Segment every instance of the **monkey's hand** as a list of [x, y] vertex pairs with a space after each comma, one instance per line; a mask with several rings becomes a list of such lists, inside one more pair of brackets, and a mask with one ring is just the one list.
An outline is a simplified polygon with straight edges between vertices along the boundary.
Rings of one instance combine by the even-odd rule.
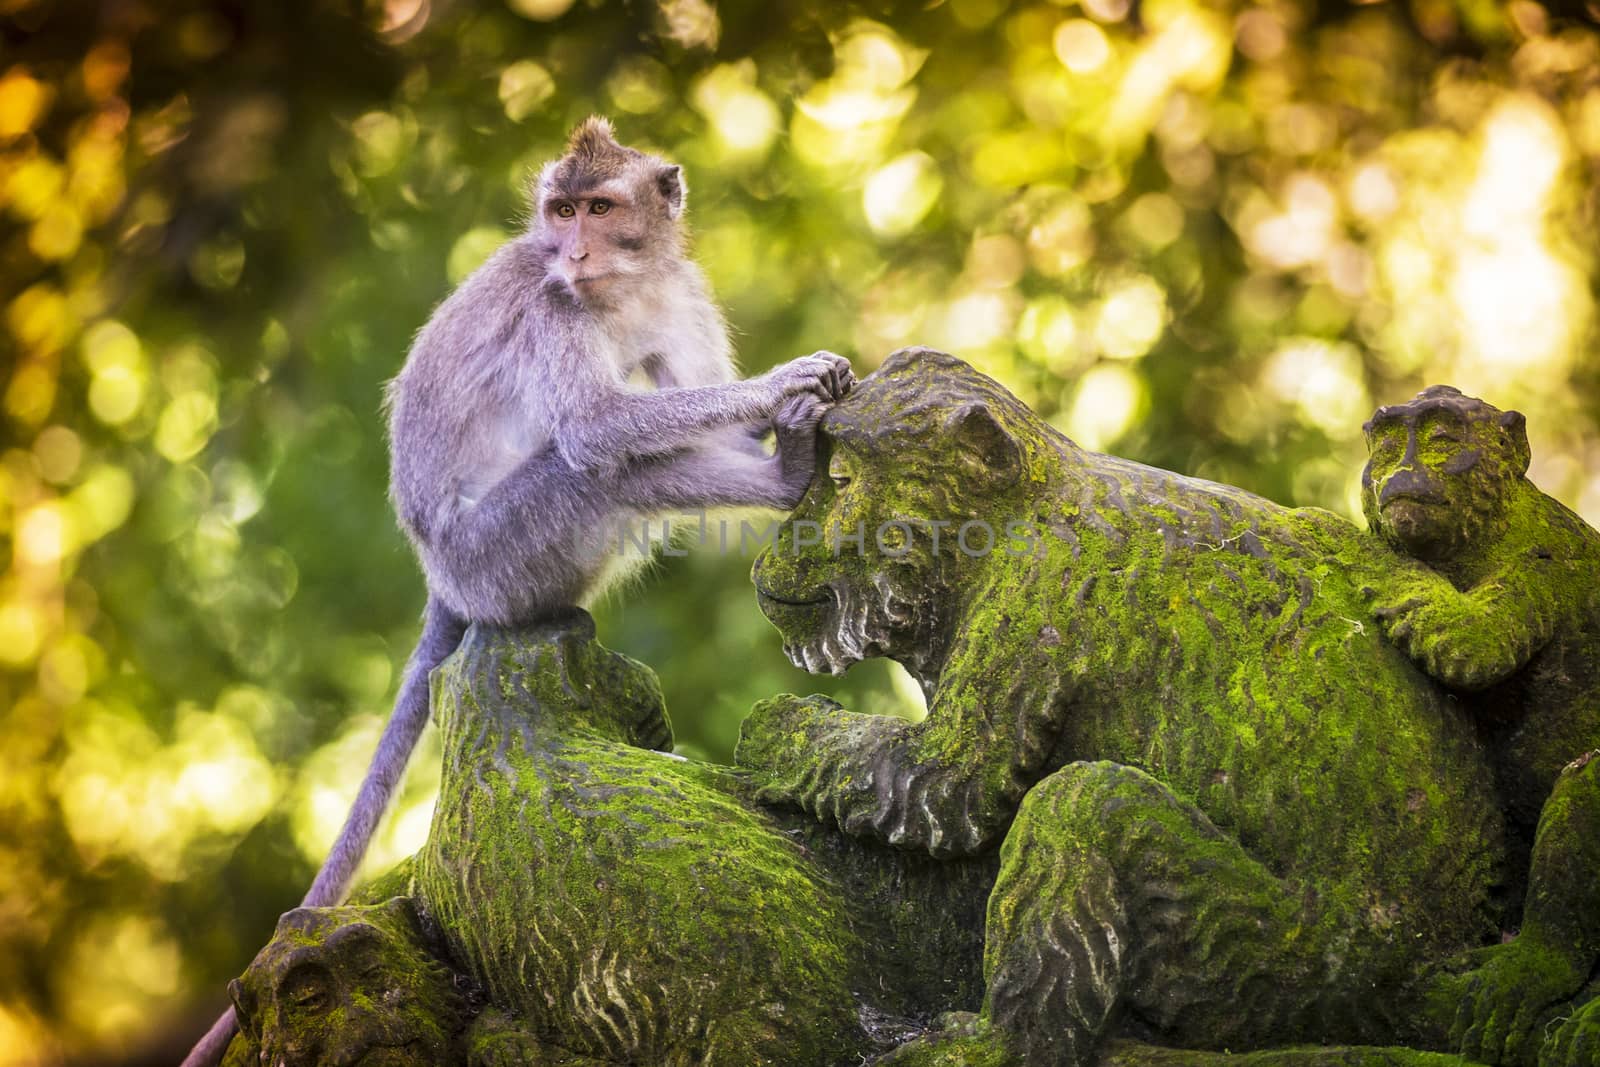
[[790, 398], [776, 413], [773, 421], [776, 449], [774, 460], [778, 467], [780, 480], [789, 498], [783, 506], [792, 508], [798, 505], [814, 478], [817, 459], [816, 432], [819, 424], [829, 405], [810, 393], [802, 393]]
[[1469, 954], [1474, 968], [1452, 980], [1460, 1004], [1451, 1034], [1452, 1043], [1465, 1058], [1478, 1062], [1533, 1067], [1544, 1039], [1544, 1025], [1583, 984], [1588, 971], [1573, 963], [1568, 952], [1538, 944], [1523, 936], [1506, 944], [1492, 946]]
[[820, 779], [830, 778], [837, 770], [830, 766], [831, 753], [827, 744], [819, 740], [823, 734], [831, 736], [834, 727], [864, 726], [877, 717], [850, 714], [836, 702], [822, 695], [804, 696], [781, 694], [758, 702], [741, 725], [734, 761], [737, 766], [757, 771], [758, 796], [763, 802], [792, 804], [817, 812], [814, 802]]
[[811, 395], [823, 402], [832, 402], [843, 398], [854, 383], [854, 375], [848, 360], [831, 352], [819, 351], [810, 355], [797, 358], [781, 365], [753, 380], [765, 393], [767, 408], [763, 415], [772, 415], [791, 397], [798, 395]]

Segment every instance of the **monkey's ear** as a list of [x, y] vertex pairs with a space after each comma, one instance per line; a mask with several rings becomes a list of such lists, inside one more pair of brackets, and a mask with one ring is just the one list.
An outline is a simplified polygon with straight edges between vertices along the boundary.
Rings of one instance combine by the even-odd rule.
[[953, 416], [948, 427], [960, 450], [963, 462], [975, 477], [994, 488], [1005, 488], [1015, 483], [1021, 475], [1022, 462], [1021, 449], [1016, 440], [995, 418], [991, 411], [984, 404], [971, 404], [962, 408]]
[[1496, 421], [1507, 437], [1509, 450], [1517, 475], [1525, 474], [1531, 461], [1531, 451], [1526, 434], [1526, 420], [1522, 413], [1515, 411], [1506, 411]]
[[655, 179], [657, 188], [665, 202], [669, 218], [676, 219], [681, 215], [686, 197], [686, 189], [681, 169], [678, 165], [669, 164], [661, 166], [656, 172]]

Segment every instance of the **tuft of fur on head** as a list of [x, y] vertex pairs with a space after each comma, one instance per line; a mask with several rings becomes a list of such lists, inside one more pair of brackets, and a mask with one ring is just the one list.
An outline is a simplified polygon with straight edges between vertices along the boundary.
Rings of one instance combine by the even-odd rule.
[[680, 167], [660, 158], [620, 144], [616, 139], [612, 123], [602, 116], [594, 115], [581, 122], [569, 135], [564, 156], [543, 166], [529, 195], [534, 207], [534, 225], [538, 220], [539, 208], [552, 197], [580, 197], [601, 184], [628, 176], [641, 187], [649, 187], [660, 197], [668, 218], [676, 220], [682, 213], [686, 192]]
[[567, 154], [587, 161], [622, 148], [615, 138], [613, 126], [608, 119], [598, 115], [591, 115], [576, 127], [569, 136], [566, 148]]

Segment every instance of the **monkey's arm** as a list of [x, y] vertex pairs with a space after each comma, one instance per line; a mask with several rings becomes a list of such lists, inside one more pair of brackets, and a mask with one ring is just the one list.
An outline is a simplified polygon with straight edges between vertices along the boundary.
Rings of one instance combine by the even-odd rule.
[[786, 363], [757, 378], [717, 385], [667, 388], [651, 392], [637, 392], [621, 388], [602, 389], [588, 406], [563, 420], [557, 429], [556, 441], [562, 457], [577, 470], [613, 466], [630, 458], [665, 455], [686, 448], [710, 431], [738, 424], [768, 420], [788, 398], [808, 393], [825, 402], [841, 398], [854, 380], [847, 359], [821, 351]]
[[809, 393], [792, 397], [775, 416], [776, 453], [770, 455], [741, 426], [715, 432], [690, 449], [636, 463], [618, 473], [620, 499], [640, 509], [688, 509], [758, 505], [787, 511], [798, 503], [814, 476], [816, 455], [815, 430], [828, 406]]
[[825, 697], [780, 696], [758, 704], [741, 728], [735, 763], [765, 772], [758, 791], [764, 800], [789, 802], [837, 824], [847, 832], [946, 857], [984, 852], [1003, 837], [1023, 796], [1036, 779], [1054, 742], [1065, 695], [1058, 668], [1018, 669], [1015, 652], [997, 652], [1007, 647], [984, 627], [968, 628], [950, 659], [925, 721], [915, 724], [895, 717], [853, 714]]
[[1429, 674], [1452, 687], [1471, 690], [1494, 684], [1516, 672], [1552, 638], [1561, 619], [1558, 564], [1530, 553], [1519, 556], [1467, 591], [1458, 590], [1448, 579], [1422, 564], [1413, 564], [1372, 583], [1374, 611], [1389, 638]]

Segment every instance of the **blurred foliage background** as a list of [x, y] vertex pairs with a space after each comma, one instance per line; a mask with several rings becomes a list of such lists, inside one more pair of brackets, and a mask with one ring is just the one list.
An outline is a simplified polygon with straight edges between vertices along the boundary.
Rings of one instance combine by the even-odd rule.
[[[300, 896], [354, 792], [417, 628], [423, 584], [389, 516], [379, 393], [433, 306], [521, 222], [525, 178], [589, 112], [612, 115], [623, 138], [685, 164], [697, 251], [728, 311], [750, 371], [823, 346], [851, 355], [863, 373], [902, 343], [941, 345], [996, 375], [1082, 444], [1353, 515], [1364, 417], [1436, 380], [1528, 412], [1538, 484], [1600, 522], [1600, 363], [1594, 359], [1600, 60], [1594, 8], [1471, 0], [1396, 0], [1360, 5], [1293, 0], [1068, 0], [711, 4], [704, 0], [361, 0], [194, 4], [171, 0], [0, 0], [0, 831], [0, 1064], [171, 1062], [223, 1002], [222, 989]], [[659, 669], [686, 751], [724, 759], [748, 704], [775, 691], [826, 689], [869, 711], [907, 706], [907, 688], [881, 663], [822, 681], [788, 668], [749, 594], [748, 559], [701, 552], [677, 560], [599, 611], [603, 638]], [[425, 835], [437, 766], [433, 748], [419, 760], [373, 863], [392, 864]]]

